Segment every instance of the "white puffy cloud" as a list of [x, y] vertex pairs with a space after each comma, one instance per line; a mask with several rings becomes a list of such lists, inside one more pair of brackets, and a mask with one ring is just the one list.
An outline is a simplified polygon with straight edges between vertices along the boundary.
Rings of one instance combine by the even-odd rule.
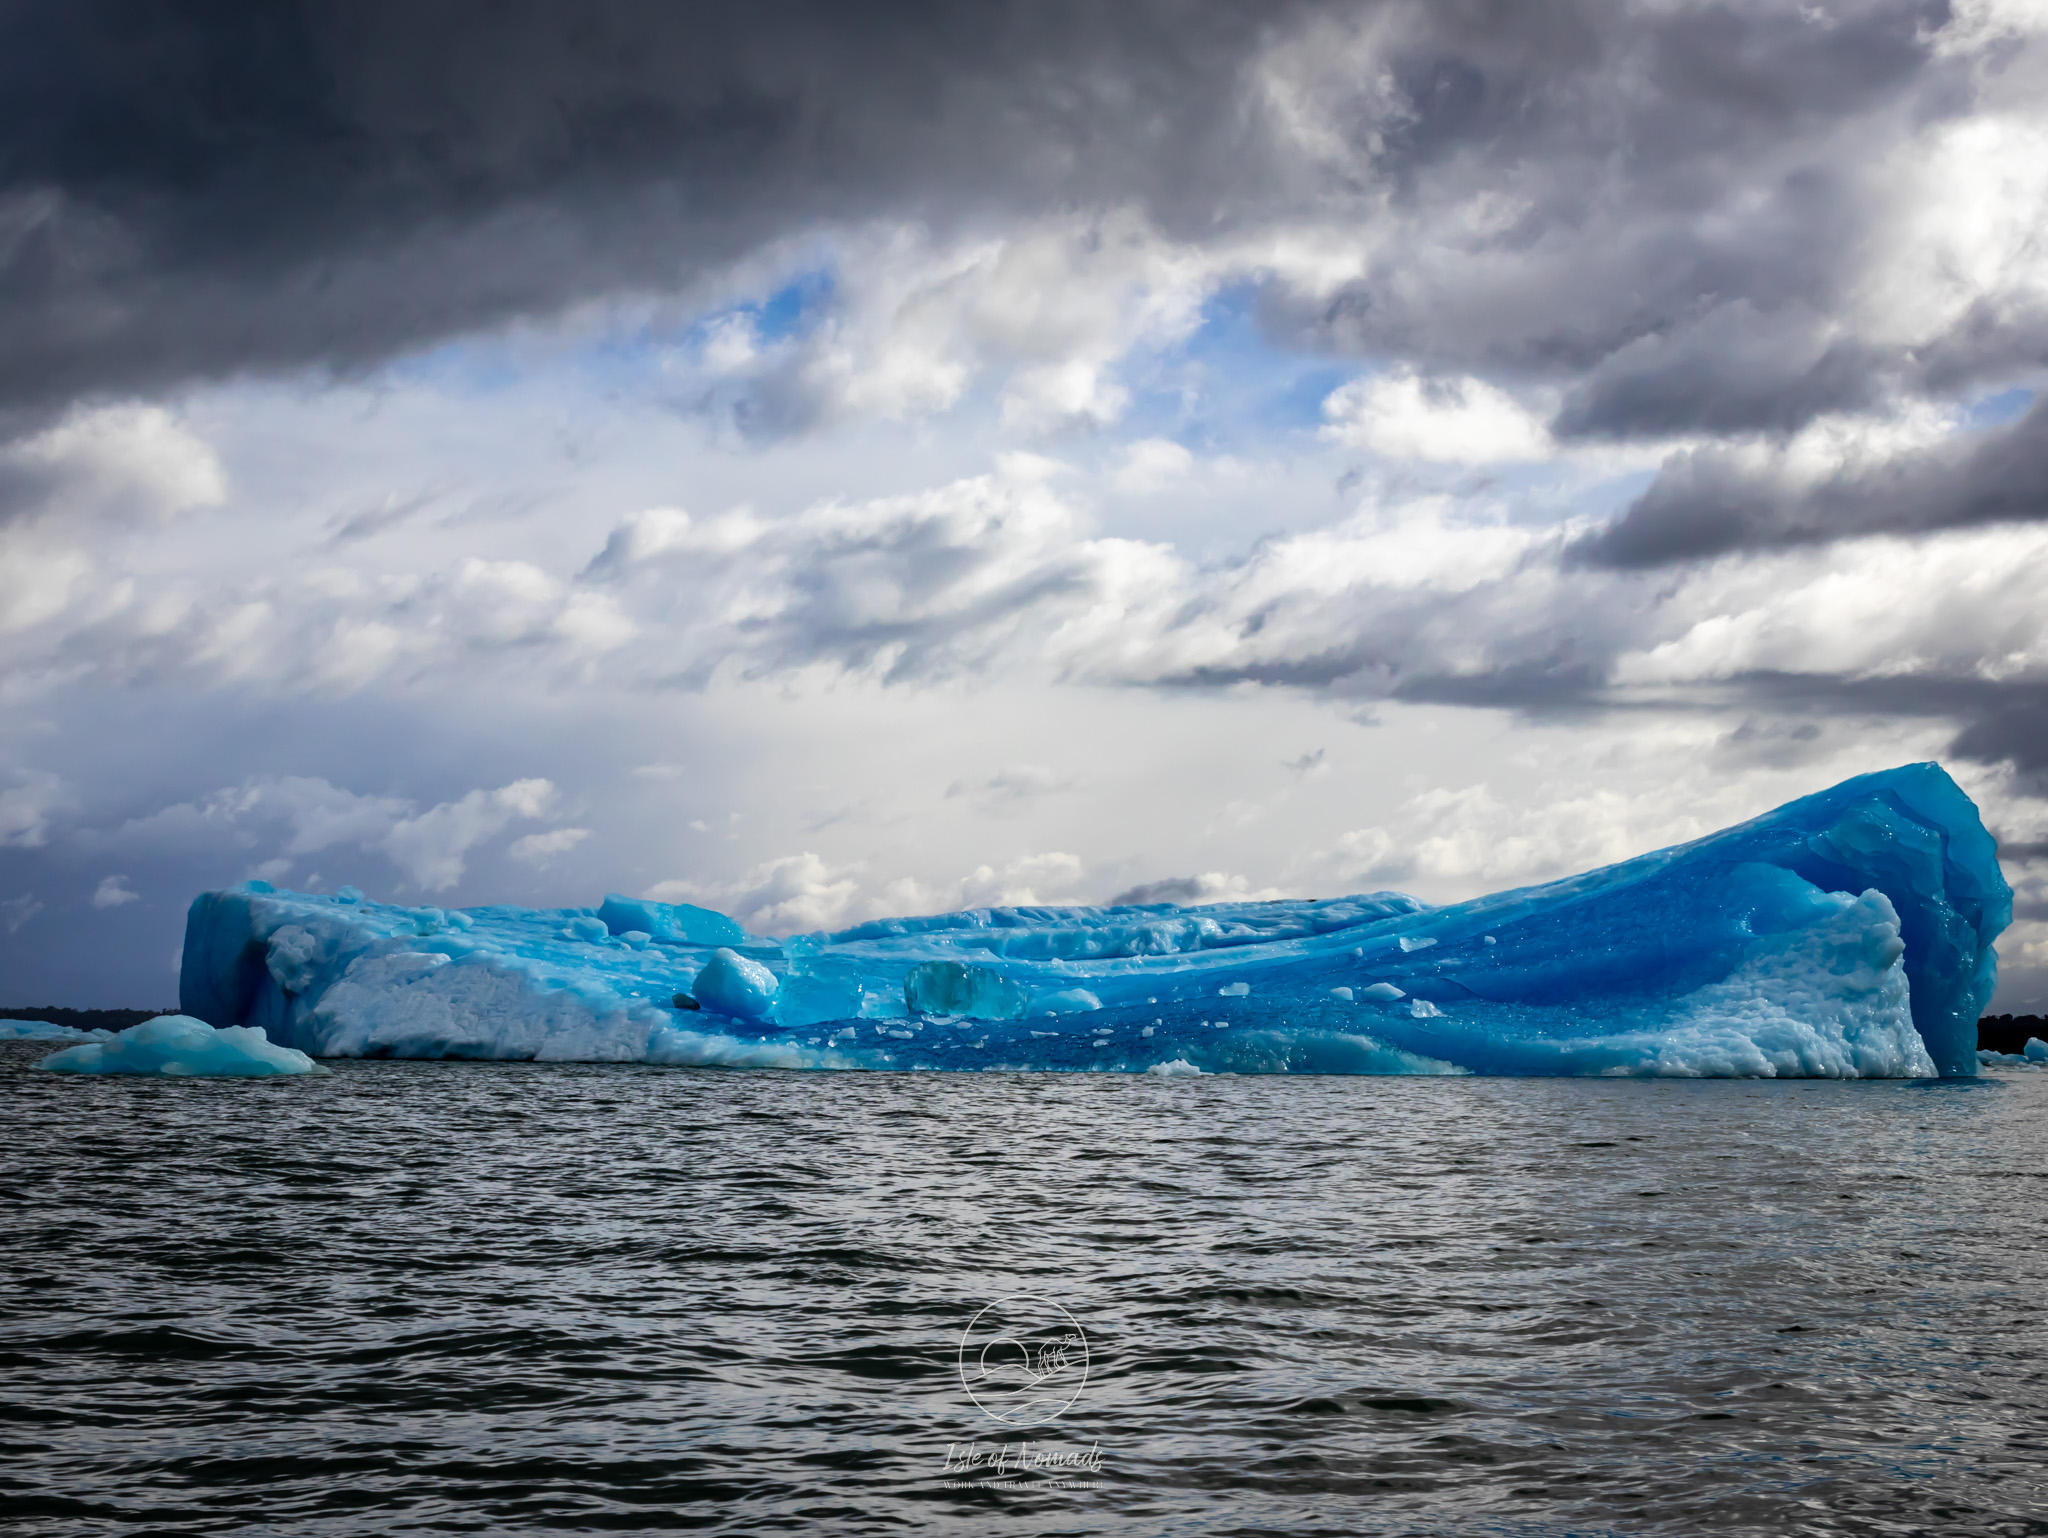
[[1389, 458], [1472, 464], [1541, 460], [1556, 452], [1549, 433], [1540, 418], [1505, 392], [1477, 378], [1425, 379], [1409, 367], [1362, 377], [1336, 389], [1323, 403], [1324, 437], [1346, 446], [1366, 449]]
[[669, 508], [636, 515], [618, 526], [586, 578], [660, 624], [667, 635], [663, 673], [676, 682], [700, 683], [724, 666], [748, 675], [823, 663], [902, 679], [991, 663], [1006, 649], [1115, 597], [1120, 570], [1167, 557], [1126, 541], [1089, 539], [1080, 512], [1052, 488], [1046, 462], [1018, 457], [997, 472], [917, 494], [855, 504], [821, 503], [787, 518], [767, 518], [746, 508], [703, 519]]
[[124, 405], [75, 409], [42, 434], [0, 445], [0, 636], [22, 632], [70, 613], [74, 624], [91, 622], [135, 596], [118, 571], [109, 577], [105, 559], [110, 545], [143, 536], [180, 514], [221, 503], [226, 489], [224, 468], [213, 448], [163, 407]]
[[1111, 480], [1116, 490], [1133, 495], [1152, 495], [1177, 485], [1188, 477], [1194, 466], [1194, 456], [1187, 448], [1169, 439], [1145, 438], [1130, 444], [1125, 451], [1123, 462]]
[[88, 837], [94, 847], [156, 852], [224, 845], [250, 850], [275, 849], [280, 853], [262, 868], [267, 880], [282, 876], [302, 858], [341, 845], [376, 851], [389, 859], [414, 887], [427, 891], [447, 890], [463, 876], [469, 852], [516, 821], [544, 818], [558, 797], [555, 787], [545, 778], [524, 778], [493, 790], [478, 789], [420, 811], [405, 798], [354, 793], [314, 776], [264, 776], [130, 820], [110, 832]]
[[563, 827], [539, 833], [525, 835], [511, 843], [506, 851], [512, 859], [535, 865], [546, 865], [583, 842], [590, 836], [591, 829], [581, 827]]
[[473, 790], [457, 801], [443, 803], [393, 824], [378, 845], [423, 891], [440, 891], [453, 886], [464, 874], [466, 853], [516, 820], [544, 817], [556, 797], [555, 788], [547, 779], [534, 778], [517, 781], [495, 790]]
[[55, 817], [74, 804], [74, 797], [59, 777], [46, 771], [20, 770], [14, 773], [15, 784], [0, 790], [0, 845], [36, 847], [47, 842]]
[[752, 932], [775, 935], [836, 929], [871, 918], [987, 906], [1028, 906], [1084, 900], [1074, 895], [1087, 875], [1080, 858], [1058, 850], [1024, 855], [1000, 865], [984, 864], [951, 881], [923, 881], [905, 875], [877, 881], [860, 866], [835, 866], [811, 851], [765, 861], [731, 881], [673, 878], [656, 883], [642, 894], [652, 900], [696, 902], [734, 914]]
[[96, 909], [106, 909], [141, 900], [140, 894], [127, 887], [127, 876], [115, 874], [103, 878], [93, 893], [90, 904]]
[[54, 426], [31, 437], [0, 446], [0, 523], [31, 519], [126, 524], [160, 522], [192, 508], [220, 504], [226, 492], [225, 470], [211, 446], [163, 407], [127, 404], [107, 407], [76, 407]]
[[833, 868], [817, 855], [808, 851], [763, 862], [733, 881], [721, 882], [677, 877], [655, 883], [642, 894], [655, 901], [703, 903], [734, 915], [751, 932], [774, 935], [835, 929], [850, 919], [862, 892], [854, 872]]
[[[1115, 377], [1118, 364], [1134, 347], [1177, 341], [1196, 328], [1204, 299], [1242, 263], [1236, 252], [1218, 253], [1167, 238], [1135, 210], [1111, 209], [1050, 215], [1004, 229], [940, 238], [922, 227], [886, 221], [839, 230], [828, 251], [834, 283], [805, 324], [783, 336], [765, 337], [757, 319], [745, 309], [726, 312], [707, 325], [694, 353], [671, 357], [671, 367], [684, 379], [700, 373], [706, 385], [702, 404], [754, 437], [770, 437], [848, 422], [915, 420], [953, 410], [985, 383], [995, 389], [1002, 423], [1023, 435], [1114, 424], [1130, 405], [1130, 390]], [[808, 238], [741, 269], [757, 294], [790, 280], [821, 255]]]

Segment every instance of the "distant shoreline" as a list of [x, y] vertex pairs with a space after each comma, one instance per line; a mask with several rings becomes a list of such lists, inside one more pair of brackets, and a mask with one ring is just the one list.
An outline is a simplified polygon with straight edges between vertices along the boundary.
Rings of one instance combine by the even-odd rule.
[[49, 1006], [0, 1008], [0, 1020], [32, 1020], [67, 1026], [81, 1030], [101, 1029], [117, 1031], [159, 1016], [178, 1013], [176, 1006], [151, 1009], [78, 1009]]

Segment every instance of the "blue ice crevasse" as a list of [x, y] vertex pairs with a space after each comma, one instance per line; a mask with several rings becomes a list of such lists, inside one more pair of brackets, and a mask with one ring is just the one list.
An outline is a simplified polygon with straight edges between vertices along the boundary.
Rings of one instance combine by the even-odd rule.
[[904, 997], [907, 1010], [913, 1014], [952, 1015], [984, 1020], [1012, 1020], [1024, 1015], [1031, 998], [1025, 988], [984, 967], [956, 961], [926, 961], [912, 966], [904, 977]]
[[2011, 895], [1974, 804], [1936, 764], [1918, 764], [1860, 777], [1696, 841], [1567, 879], [1436, 908], [1393, 891], [1319, 900], [1213, 904], [987, 908], [869, 922], [836, 932], [763, 940], [710, 910], [613, 896], [595, 909], [419, 908], [277, 891], [261, 881], [199, 896], [189, 912], [181, 988], [184, 1011], [217, 1026], [261, 1026], [271, 1042], [320, 1056], [531, 1058], [799, 1068], [1099, 1070], [1177, 1076], [1234, 1072], [1887, 1077], [1975, 1074], [1976, 1022], [1996, 983], [1995, 940], [2011, 919]]

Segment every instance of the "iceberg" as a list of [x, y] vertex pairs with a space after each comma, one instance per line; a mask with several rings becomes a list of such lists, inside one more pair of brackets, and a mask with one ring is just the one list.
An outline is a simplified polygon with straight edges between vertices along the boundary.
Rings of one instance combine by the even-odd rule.
[[261, 1027], [231, 1026], [219, 1028], [185, 1014], [156, 1017], [115, 1033], [97, 1033], [101, 1038], [60, 1050], [41, 1060], [36, 1066], [53, 1072], [92, 1075], [148, 1075], [172, 1077], [254, 1077], [303, 1074], [320, 1071], [311, 1058], [301, 1051], [272, 1044]]
[[2034, 1072], [2048, 1066], [2048, 1041], [2038, 1037], [2029, 1037], [2025, 1042], [2021, 1053], [2011, 1054], [1989, 1049], [1980, 1049], [1977, 1053], [1977, 1061], [1984, 1066], [2021, 1067]]
[[102, 1030], [89, 1031], [66, 1025], [43, 1021], [0, 1020], [0, 1041], [84, 1042], [110, 1039], [113, 1033]]
[[1857, 1078], [1975, 1075], [1977, 1021], [1996, 984], [1995, 940], [2011, 920], [2012, 897], [1974, 803], [1931, 762], [1861, 776], [1705, 838], [1559, 881], [1438, 907], [1399, 893], [1197, 906], [1001, 907], [873, 921], [835, 932], [766, 939], [709, 910], [611, 896], [594, 909], [418, 908], [278, 890], [259, 880], [198, 896], [188, 914], [180, 1006], [199, 1021], [263, 1030], [270, 1042], [316, 1056], [616, 1061], [802, 1069], [1087, 1070], [1171, 1076], [1257, 1072]]

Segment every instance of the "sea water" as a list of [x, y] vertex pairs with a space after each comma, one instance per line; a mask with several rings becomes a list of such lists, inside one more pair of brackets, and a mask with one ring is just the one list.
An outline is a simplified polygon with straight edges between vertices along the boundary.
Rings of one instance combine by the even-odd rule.
[[[325, 1075], [247, 1081], [63, 1077], [30, 1069], [48, 1044], [0, 1044], [7, 1242], [0, 1250], [0, 1523], [13, 1533], [797, 1532], [842, 1533], [2026, 1533], [2048, 1512], [2048, 1074], [1999, 1069], [1952, 1083], [751, 1072], [606, 1064], [337, 1061]], [[973, 1378], [1008, 1319], [1044, 1373], [1051, 1417], [1020, 1425], [980, 1407]]]

